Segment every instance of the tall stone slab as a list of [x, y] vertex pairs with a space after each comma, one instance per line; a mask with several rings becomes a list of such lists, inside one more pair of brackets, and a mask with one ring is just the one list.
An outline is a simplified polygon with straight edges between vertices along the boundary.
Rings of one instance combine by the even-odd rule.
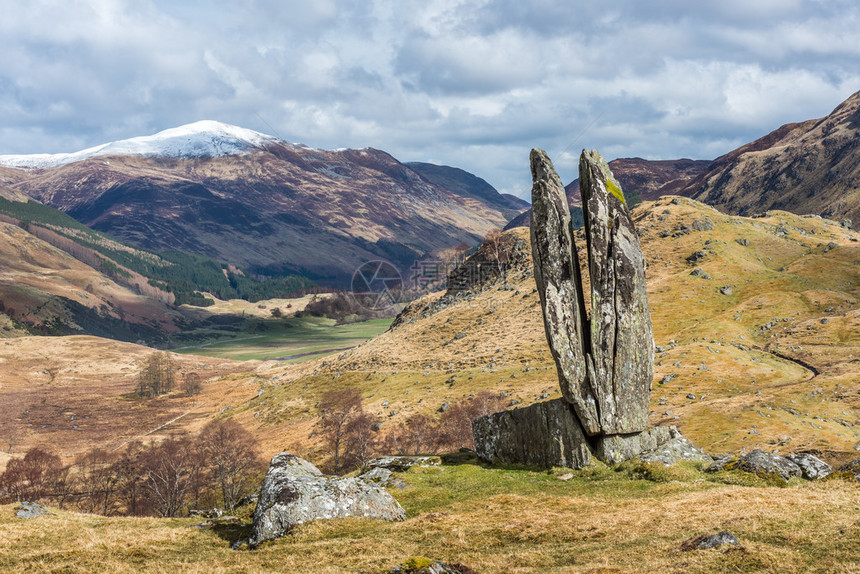
[[588, 321], [585, 308], [579, 267], [568, 204], [563, 185], [546, 153], [538, 149], [532, 149], [530, 159], [533, 180], [531, 220], [531, 238], [535, 279], [540, 297], [547, 340], [557, 368], [560, 387], [564, 398], [572, 405], [586, 433], [592, 436], [602, 431], [597, 405], [597, 395], [589, 379], [586, 361], [589, 350], [589, 338], [582, 336], [587, 330]]
[[645, 280], [645, 261], [623, 192], [611, 173], [607, 163], [596, 150], [590, 151], [583, 150], [580, 160], [580, 189], [583, 202], [591, 284], [592, 317], [590, 323], [591, 361], [586, 361], [590, 368], [589, 377], [596, 389], [597, 405], [603, 434], [628, 434], [646, 430], [654, 365], [653, 350], [653, 334]]

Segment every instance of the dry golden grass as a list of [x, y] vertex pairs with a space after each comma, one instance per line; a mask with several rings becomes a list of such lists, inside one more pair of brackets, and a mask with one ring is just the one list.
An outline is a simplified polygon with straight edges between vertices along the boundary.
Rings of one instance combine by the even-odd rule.
[[[9, 436], [14, 435], [13, 453], [19, 454], [34, 446], [46, 447], [67, 459], [95, 447], [115, 449], [134, 439], [151, 440], [200, 426], [221, 409], [244, 402], [256, 394], [258, 386], [250, 376], [235, 377], [255, 364], [192, 356], [174, 355], [177, 371], [177, 391], [155, 399], [141, 400], [134, 396], [139, 366], [154, 350], [143, 346], [86, 336], [66, 337], [27, 337], [0, 341], [0, 392], [3, 416], [0, 420], [0, 439], [6, 452]], [[201, 395], [185, 397], [180, 388], [187, 372], [197, 372], [204, 382]], [[0, 459], [0, 468], [5, 468], [5, 460]]]
[[[860, 572], [860, 507], [857, 484], [837, 480], [782, 488], [724, 484], [689, 467], [651, 472], [652, 480], [636, 479], [636, 469], [614, 471], [601, 467], [578, 471], [572, 480], [559, 481], [563, 468], [550, 472], [482, 467], [470, 462], [416, 470], [403, 474], [410, 487], [392, 491], [407, 511], [405, 523], [389, 523], [362, 518], [304, 524], [285, 538], [265, 544], [255, 551], [230, 551], [230, 544], [247, 533], [246, 527], [193, 528], [201, 519], [106, 518], [56, 511], [53, 515], [32, 520], [13, 519], [14, 504], [0, 507], [0, 569], [5, 572], [317, 572], [384, 573], [413, 555], [465, 564], [482, 573], [579, 572]], [[686, 539], [727, 529], [738, 537], [743, 548], [681, 552], [679, 547]]]

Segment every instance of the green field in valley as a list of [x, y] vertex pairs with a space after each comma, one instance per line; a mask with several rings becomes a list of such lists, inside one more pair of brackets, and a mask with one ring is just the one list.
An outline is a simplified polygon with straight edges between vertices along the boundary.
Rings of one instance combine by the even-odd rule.
[[378, 319], [357, 323], [337, 325], [334, 319], [315, 317], [291, 317], [282, 319], [252, 319], [233, 324], [211, 326], [184, 333], [173, 338], [174, 352], [239, 360], [267, 360], [276, 359], [292, 362], [300, 362], [339, 352], [352, 347], [387, 330], [393, 319]]

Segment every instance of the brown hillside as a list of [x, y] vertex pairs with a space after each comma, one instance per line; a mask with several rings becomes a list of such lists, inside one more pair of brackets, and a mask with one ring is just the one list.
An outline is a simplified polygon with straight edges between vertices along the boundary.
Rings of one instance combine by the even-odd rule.
[[[128, 288], [119, 284], [68, 254], [6, 220], [4, 215], [0, 219], [0, 300], [4, 325], [0, 326], [0, 337], [20, 334], [22, 324], [49, 333], [90, 332], [113, 332], [135, 340], [136, 329], [142, 336], [157, 332], [176, 332], [183, 316], [158, 299], [140, 295]], [[50, 234], [49, 230], [37, 227], [37, 232]], [[85, 249], [74, 244], [81, 252]], [[142, 284], [146, 283], [143, 278], [138, 278]]]
[[780, 209], [802, 214], [818, 214], [835, 219], [846, 217], [860, 223], [860, 91], [841, 104], [829, 115], [821, 119], [787, 125], [716, 160], [706, 173], [686, 187], [682, 192], [727, 212], [749, 215], [772, 209]]

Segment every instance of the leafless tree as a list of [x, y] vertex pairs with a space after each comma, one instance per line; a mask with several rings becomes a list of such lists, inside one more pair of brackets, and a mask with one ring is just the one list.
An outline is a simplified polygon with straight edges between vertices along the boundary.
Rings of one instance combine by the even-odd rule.
[[360, 391], [354, 387], [342, 390], [325, 392], [318, 406], [320, 417], [317, 428], [324, 439], [328, 450], [332, 455], [333, 459], [331, 469], [335, 474], [345, 472], [354, 461], [354, 453], [349, 452], [350, 443], [349, 438], [350, 432], [356, 432], [358, 427], [355, 421], [361, 420], [364, 414], [362, 397]]
[[146, 450], [143, 454], [142, 466], [144, 475], [143, 488], [150, 500], [155, 510], [163, 517], [174, 517], [186, 505], [186, 497], [191, 486], [194, 475], [195, 465], [191, 443], [188, 439], [178, 438], [170, 438], [159, 444]]
[[139, 374], [137, 390], [137, 394], [142, 397], [152, 397], [171, 392], [175, 385], [175, 367], [173, 359], [170, 353], [162, 351], [150, 355], [141, 367]]
[[203, 459], [202, 464], [207, 470], [215, 491], [219, 493], [224, 509], [234, 510], [241, 497], [250, 489], [251, 481], [259, 469], [260, 462], [255, 438], [237, 422], [230, 420], [214, 420], [204, 427], [198, 439]]
[[198, 373], [194, 372], [190, 372], [186, 374], [183, 387], [186, 396], [191, 396], [200, 394], [202, 387], [202, 382]]

